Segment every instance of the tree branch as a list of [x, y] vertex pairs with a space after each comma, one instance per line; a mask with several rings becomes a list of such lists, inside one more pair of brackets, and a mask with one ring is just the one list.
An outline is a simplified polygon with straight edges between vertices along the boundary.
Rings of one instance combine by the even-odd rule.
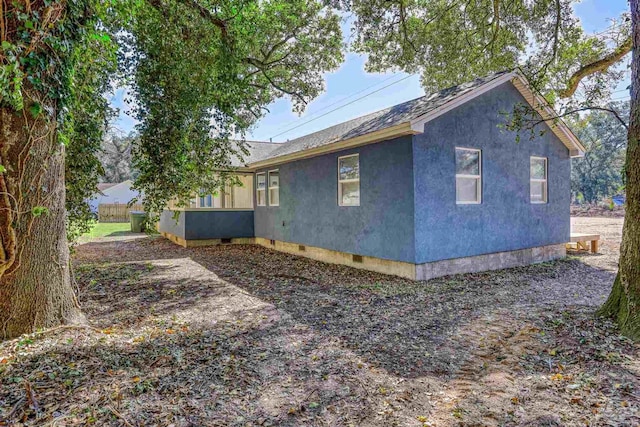
[[551, 117], [543, 118], [539, 120], [533, 121], [533, 127], [541, 123], [558, 120], [569, 115], [584, 111], [594, 110], [608, 112], [614, 115], [614, 116], [624, 128], [628, 130], [628, 124], [620, 117], [619, 113], [615, 110], [610, 108], [593, 106], [587, 106], [589, 107], [584, 107], [573, 109], [557, 115]]
[[[182, 4], [192, 9], [195, 9], [201, 17], [207, 20], [220, 29], [223, 39], [230, 40], [230, 37], [228, 33], [228, 25], [226, 20], [222, 19], [203, 6], [196, 0], [181, 0]], [[167, 13], [166, 6], [162, 2], [162, 0], [147, 0], [148, 4], [163, 13]]]
[[576, 91], [581, 80], [591, 75], [605, 70], [623, 58], [627, 53], [631, 52], [633, 41], [631, 35], [624, 40], [625, 41], [610, 53], [599, 60], [583, 66], [579, 69], [570, 77], [566, 88], [560, 91], [559, 92], [559, 96], [563, 98], [571, 97]]

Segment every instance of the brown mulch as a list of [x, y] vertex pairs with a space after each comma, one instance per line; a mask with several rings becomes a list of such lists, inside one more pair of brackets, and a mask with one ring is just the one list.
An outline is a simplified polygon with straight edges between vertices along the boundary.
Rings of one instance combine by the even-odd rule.
[[617, 218], [624, 218], [625, 214], [625, 206], [614, 206], [612, 210], [609, 206], [595, 205], [571, 205], [570, 211], [572, 217], [594, 217]]
[[595, 309], [604, 301], [613, 281], [621, 221], [616, 219], [575, 218], [573, 227], [579, 231], [595, 228], [603, 235], [601, 254], [572, 253], [567, 260], [493, 272], [455, 276], [419, 282], [317, 262], [253, 246], [231, 246], [183, 249], [160, 238], [104, 240], [79, 246], [74, 261], [81, 302], [93, 329], [59, 329], [0, 343], [0, 424], [51, 425], [295, 426], [546, 425], [638, 425], [640, 421], [640, 347], [617, 335], [613, 324], [594, 316]]

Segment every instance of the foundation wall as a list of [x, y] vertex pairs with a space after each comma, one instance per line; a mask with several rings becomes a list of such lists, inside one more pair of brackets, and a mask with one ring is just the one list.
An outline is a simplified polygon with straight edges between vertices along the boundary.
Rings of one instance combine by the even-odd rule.
[[416, 280], [428, 280], [432, 278], [455, 274], [481, 272], [528, 265], [566, 257], [566, 251], [565, 244], [557, 244], [518, 250], [509, 251], [438, 261], [416, 265]]
[[193, 247], [223, 244], [257, 244], [264, 247], [295, 255], [302, 256], [323, 262], [342, 265], [365, 270], [407, 278], [413, 280], [426, 280], [449, 275], [487, 271], [522, 266], [559, 259], [566, 256], [566, 249], [564, 244], [553, 245], [460, 258], [433, 262], [416, 265], [404, 262], [387, 260], [304, 245], [262, 238], [200, 239], [190, 240], [165, 232], [160, 233], [173, 242], [184, 247]]

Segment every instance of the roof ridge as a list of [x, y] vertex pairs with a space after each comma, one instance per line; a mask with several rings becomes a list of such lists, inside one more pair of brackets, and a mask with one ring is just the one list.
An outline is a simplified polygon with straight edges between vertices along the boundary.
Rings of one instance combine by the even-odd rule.
[[329, 126], [280, 143], [281, 144], [287, 144], [302, 138], [307, 138], [317, 133], [326, 131], [332, 128], [354, 121], [378, 114], [402, 105], [424, 99], [429, 99], [429, 98], [468, 84], [469, 85], [473, 84], [480, 80], [481, 81], [492, 79], [500, 75], [511, 72], [513, 70], [504, 70], [502, 71], [490, 73], [482, 77], [478, 77], [472, 80], [463, 82], [456, 85], [451, 86], [413, 98], [385, 107], [381, 109], [352, 118]]

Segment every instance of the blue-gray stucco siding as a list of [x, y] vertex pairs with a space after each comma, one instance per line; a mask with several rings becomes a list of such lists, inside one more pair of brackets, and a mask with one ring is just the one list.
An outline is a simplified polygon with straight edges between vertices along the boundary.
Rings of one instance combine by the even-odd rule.
[[[414, 234], [412, 148], [411, 135], [391, 140], [284, 164], [278, 167], [280, 175], [280, 206], [255, 206], [255, 236], [379, 258], [410, 262], [414, 260]], [[360, 206], [338, 206], [337, 168], [338, 156], [359, 153], [360, 169]], [[257, 172], [266, 172], [273, 167]]]
[[[506, 83], [427, 123], [423, 133], [282, 164], [257, 171], [280, 170], [279, 206], [257, 206], [254, 193], [254, 211], [188, 211], [181, 213], [177, 223], [165, 212], [161, 218], [160, 229], [186, 239], [232, 238], [253, 236], [379, 258], [418, 264], [441, 260], [564, 243], [570, 238], [570, 159], [568, 150], [550, 130], [532, 141], [525, 137], [517, 144], [515, 134], [497, 126], [506, 120], [501, 113], [512, 111], [514, 104], [526, 102], [514, 86]], [[478, 205], [457, 205], [455, 199], [455, 146], [482, 149], [482, 203]], [[338, 206], [337, 157], [359, 153], [360, 169], [360, 207]], [[529, 156], [548, 157], [548, 204], [534, 204], [530, 202]]]
[[[570, 152], [550, 130], [530, 142], [525, 135], [518, 144], [514, 134], [498, 127], [506, 118], [500, 113], [512, 111], [514, 104], [526, 102], [512, 84], [506, 83], [427, 123], [423, 134], [414, 135], [413, 144], [413, 163], [415, 186], [415, 263], [420, 263], [555, 244], [566, 243], [570, 236]], [[455, 146], [482, 149], [482, 203], [478, 205], [457, 205], [455, 189]], [[531, 204], [530, 199], [530, 156], [548, 157], [548, 204]]]
[[160, 220], [160, 229], [161, 231], [170, 233], [187, 240], [235, 238], [254, 237], [254, 212], [250, 210], [214, 211], [203, 210], [201, 211], [183, 211], [179, 213], [177, 223], [173, 216], [173, 212], [169, 211], [164, 211]]
[[185, 238], [185, 219], [184, 212], [179, 212], [176, 218], [175, 211], [165, 210], [160, 215], [159, 227], [159, 231], [168, 233], [176, 236], [181, 238]]

